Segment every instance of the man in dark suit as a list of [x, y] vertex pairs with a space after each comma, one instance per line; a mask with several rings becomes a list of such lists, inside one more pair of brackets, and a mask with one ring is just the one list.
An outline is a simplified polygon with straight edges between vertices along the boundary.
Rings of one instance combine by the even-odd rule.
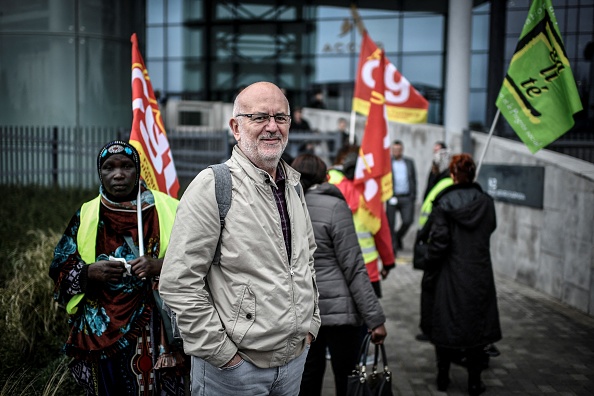
[[[391, 163], [392, 167], [393, 187], [394, 195], [388, 202], [386, 210], [392, 236], [394, 253], [403, 248], [402, 240], [412, 224], [414, 219], [415, 205], [417, 189], [416, 171], [414, 163], [411, 158], [403, 156], [403, 143], [399, 140], [395, 140], [392, 145], [392, 158]], [[401, 224], [397, 231], [395, 230], [396, 216], [396, 212], [400, 212]]]

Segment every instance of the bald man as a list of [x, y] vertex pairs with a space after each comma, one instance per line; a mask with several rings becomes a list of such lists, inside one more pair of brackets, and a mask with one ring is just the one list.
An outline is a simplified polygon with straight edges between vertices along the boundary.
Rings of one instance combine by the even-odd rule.
[[[161, 275], [159, 289], [164, 300], [176, 314], [186, 353], [192, 356], [192, 395], [298, 395], [308, 347], [319, 331], [320, 323], [313, 257], [316, 246], [313, 231], [304, 198], [297, 186], [301, 175], [280, 159], [288, 140], [291, 120], [288, 100], [277, 86], [268, 82], [259, 82], [246, 87], [236, 98], [229, 124], [237, 143], [227, 164], [231, 173], [233, 187], [231, 204], [222, 233], [215, 193], [214, 175], [210, 167], [199, 173], [185, 192], [179, 205]], [[212, 264], [220, 234], [221, 238], [220, 264]]]

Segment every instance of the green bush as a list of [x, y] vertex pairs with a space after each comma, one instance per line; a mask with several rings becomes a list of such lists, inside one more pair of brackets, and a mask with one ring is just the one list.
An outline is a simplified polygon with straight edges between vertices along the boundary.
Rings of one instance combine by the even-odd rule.
[[81, 204], [98, 194], [96, 190], [64, 189], [41, 187], [0, 186], [3, 192], [0, 208], [0, 253], [4, 259], [0, 271], [0, 349], [2, 360], [0, 367], [0, 395], [77, 395], [83, 393], [74, 385], [66, 367], [68, 360], [61, 354], [61, 348], [68, 335], [67, 316], [63, 308], [57, 306], [52, 299], [54, 285], [48, 274], [55, 247], [70, 218]]

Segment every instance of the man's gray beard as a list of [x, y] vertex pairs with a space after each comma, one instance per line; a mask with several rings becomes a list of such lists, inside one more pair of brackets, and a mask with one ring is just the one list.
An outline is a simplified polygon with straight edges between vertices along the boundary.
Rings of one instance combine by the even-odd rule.
[[270, 168], [276, 168], [281, 158], [283, 153], [286, 148], [286, 143], [278, 155], [272, 156], [261, 157], [261, 160]]
[[253, 162], [252, 158], [256, 157], [263, 163], [259, 164], [254, 164], [261, 168], [271, 169], [276, 167], [280, 161], [283, 153], [287, 146], [288, 142], [287, 140], [283, 145], [281, 150], [279, 154], [273, 157], [269, 156], [265, 157], [258, 153], [257, 145], [246, 144], [248, 145], [239, 145], [239, 147], [249, 159]]

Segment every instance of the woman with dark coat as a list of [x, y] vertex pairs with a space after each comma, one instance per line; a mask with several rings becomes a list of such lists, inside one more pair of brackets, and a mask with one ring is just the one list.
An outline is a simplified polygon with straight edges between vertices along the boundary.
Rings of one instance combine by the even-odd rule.
[[493, 201], [474, 180], [476, 171], [476, 166], [471, 156], [467, 154], [454, 155], [449, 167], [454, 184], [443, 191], [436, 197], [429, 220], [431, 224], [428, 251], [428, 263], [434, 274], [434, 300], [430, 323], [425, 330], [435, 346], [438, 370], [437, 384], [440, 391], [445, 391], [449, 383], [449, 367], [453, 357], [461, 350], [465, 350], [467, 360], [469, 395], [478, 395], [486, 390], [480, 378], [485, 345], [501, 340], [501, 333], [494, 278], [490, 254], [490, 238], [496, 227], [496, 215]]
[[314, 231], [317, 248], [314, 254], [314, 263], [319, 294], [319, 307], [322, 321], [322, 325], [315, 341], [311, 345], [307, 358], [301, 384], [300, 395], [320, 395], [326, 366], [326, 348], [329, 348], [337, 396], [346, 395], [347, 377], [355, 367], [359, 348], [361, 326], [363, 322], [370, 329], [373, 343], [381, 344], [386, 336], [386, 331], [384, 326], [385, 316], [373, 289], [365, 266], [352, 219], [352, 213], [338, 188], [326, 182], [326, 164], [318, 157], [311, 154], [303, 154], [296, 158], [292, 165], [301, 175], [301, 181]]

